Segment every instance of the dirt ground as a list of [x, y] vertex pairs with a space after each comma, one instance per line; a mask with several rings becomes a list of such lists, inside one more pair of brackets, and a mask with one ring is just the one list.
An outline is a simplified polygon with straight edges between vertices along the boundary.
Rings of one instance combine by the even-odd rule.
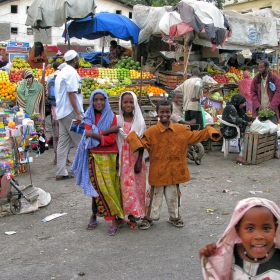
[[[198, 166], [193, 162], [188, 161], [192, 180], [181, 186], [182, 198], [181, 215], [185, 222], [185, 228], [175, 228], [167, 222], [168, 215], [165, 203], [162, 208], [161, 219], [148, 230], [131, 230], [126, 226], [120, 229], [119, 234], [113, 237], [107, 235], [108, 223], [101, 219], [97, 230], [89, 231], [85, 229], [91, 213], [91, 199], [85, 196], [80, 188], [75, 185], [75, 180], [55, 181], [55, 165], [53, 165], [53, 150], [51, 149], [42, 155], [34, 158], [31, 168], [32, 181], [35, 187], [40, 187], [51, 194], [52, 199], [50, 204], [33, 213], [16, 215], [10, 214], [0, 219], [0, 260], [1, 274], [0, 279], [10, 280], [19, 279], [23, 280], [36, 279], [42, 280], [47, 279], [65, 280], [72, 279], [166, 279], [202, 279], [198, 250], [207, 243], [216, 242], [227, 226], [236, 201], [251, 196], [259, 196], [273, 200], [280, 206], [279, 185], [279, 167], [280, 161], [274, 159], [258, 165], [246, 166], [236, 165], [234, 159], [236, 155], [230, 154], [228, 159], [223, 159], [223, 153], [217, 151], [207, 153], [202, 160], [202, 164]], [[67, 215], [43, 224], [42, 219], [50, 214], [67, 212]], [[30, 183], [29, 172], [17, 177], [20, 184], [25, 185]], [[6, 236], [5, 231], [17, 231], [14, 235]], [[74, 158], [74, 149], [70, 154], [70, 160]], [[254, 195], [248, 191], [263, 191]], [[211, 208], [215, 212], [206, 212]]]

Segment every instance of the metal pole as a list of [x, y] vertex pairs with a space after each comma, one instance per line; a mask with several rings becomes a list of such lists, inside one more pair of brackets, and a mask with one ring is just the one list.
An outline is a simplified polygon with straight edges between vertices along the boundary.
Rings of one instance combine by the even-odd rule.
[[65, 13], [65, 35], [66, 33], [65, 38], [69, 37], [68, 38], [68, 50], [72, 49], [71, 48], [70, 43], [70, 37], [68, 31], [67, 20], [66, 16], [67, 18], [67, 4], [65, 1], [64, 5]]

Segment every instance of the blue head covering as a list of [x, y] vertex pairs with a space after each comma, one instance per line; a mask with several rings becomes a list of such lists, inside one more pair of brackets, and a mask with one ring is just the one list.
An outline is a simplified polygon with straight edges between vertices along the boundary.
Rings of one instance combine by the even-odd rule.
[[[111, 126], [114, 116], [114, 114], [111, 109], [106, 92], [103, 90], [99, 89], [92, 92], [90, 99], [90, 105], [86, 111], [84, 115], [83, 121], [87, 124], [92, 126], [93, 132], [97, 134], [101, 131], [107, 130]], [[73, 163], [71, 169], [76, 176], [76, 184], [83, 188], [85, 194], [89, 196], [94, 197], [98, 196], [90, 180], [88, 168], [88, 149], [98, 146], [100, 143], [98, 140], [91, 137], [86, 137], [84, 133], [78, 146]], [[94, 96], [98, 93], [103, 94], [105, 98], [105, 106], [101, 113], [100, 119], [95, 126], [95, 114], [93, 104]]]

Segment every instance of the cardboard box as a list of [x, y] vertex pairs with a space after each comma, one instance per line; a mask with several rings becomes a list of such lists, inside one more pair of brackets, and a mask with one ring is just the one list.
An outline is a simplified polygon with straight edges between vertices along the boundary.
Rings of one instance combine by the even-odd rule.
[[176, 86], [184, 82], [184, 76], [180, 75], [177, 75], [173, 72], [159, 72], [159, 80], [161, 84], [172, 87], [178, 87]]
[[213, 52], [210, 47], [202, 47], [201, 53], [201, 57], [204, 58], [219, 58], [219, 49], [215, 49]]
[[184, 64], [180, 64], [178, 65], [172, 65], [172, 71], [175, 72], [180, 71], [184, 71]]
[[264, 134], [252, 133], [245, 133], [244, 144], [244, 158], [248, 163], [253, 164], [258, 164], [271, 159], [274, 158], [275, 150], [275, 145], [276, 141], [277, 133], [272, 134], [268, 133]]

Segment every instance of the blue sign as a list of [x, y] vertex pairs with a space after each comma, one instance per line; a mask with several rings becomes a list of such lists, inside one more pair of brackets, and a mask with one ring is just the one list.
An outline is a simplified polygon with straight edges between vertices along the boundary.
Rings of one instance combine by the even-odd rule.
[[8, 44], [8, 46], [18, 47], [22, 47], [29, 48], [30, 46], [31, 45], [27, 42], [21, 42], [13, 41], [9, 41]]

